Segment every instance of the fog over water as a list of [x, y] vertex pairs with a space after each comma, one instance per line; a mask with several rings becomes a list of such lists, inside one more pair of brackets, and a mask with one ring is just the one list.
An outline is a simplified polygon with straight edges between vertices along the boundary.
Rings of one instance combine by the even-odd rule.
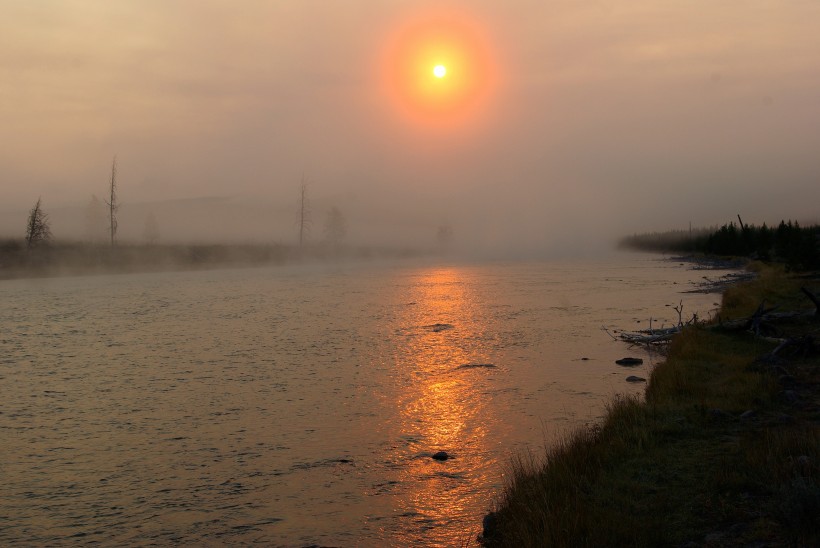
[[[440, 225], [452, 226], [455, 244], [468, 251], [501, 254], [547, 254], [604, 249], [620, 233], [725, 223], [740, 213], [747, 223], [777, 222], [782, 218], [817, 220], [820, 63], [820, 4], [808, 1], [609, 1], [411, 2], [363, 0], [341, 3], [306, 1], [273, 2], [48, 0], [41, 2], [0, 1], [0, 236], [21, 236], [27, 211], [41, 195], [56, 238], [83, 237], [83, 211], [93, 194], [103, 199], [113, 156], [118, 155], [122, 239], [140, 240], [147, 214], [155, 214], [164, 241], [295, 241], [294, 220], [299, 181], [309, 179], [317, 239], [326, 210], [335, 206], [347, 215], [349, 243], [428, 245]], [[468, 91], [434, 107], [413, 100], [417, 82], [398, 84], [390, 77], [413, 30], [436, 24], [450, 29], [468, 45], [461, 56], [450, 54], [452, 81], [471, 70]]]

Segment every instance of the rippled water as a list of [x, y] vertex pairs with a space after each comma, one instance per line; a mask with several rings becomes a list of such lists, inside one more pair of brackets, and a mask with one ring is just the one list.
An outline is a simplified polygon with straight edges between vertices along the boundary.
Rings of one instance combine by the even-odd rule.
[[[0, 282], [0, 544], [212, 545], [257, 544], [280, 546], [459, 545], [473, 540], [499, 486], [509, 453], [530, 446], [538, 450], [554, 433], [599, 416], [610, 394], [643, 390], [624, 381], [628, 374], [648, 375], [654, 356], [636, 371], [614, 365], [615, 358], [642, 354], [610, 339], [600, 325], [634, 329], [678, 320], [671, 306], [683, 299], [685, 315], [711, 309], [716, 296], [677, 294], [702, 273], [647, 257], [626, 256], [597, 262], [462, 265], [293, 267]], [[430, 456], [442, 449], [454, 458], [440, 463]]]

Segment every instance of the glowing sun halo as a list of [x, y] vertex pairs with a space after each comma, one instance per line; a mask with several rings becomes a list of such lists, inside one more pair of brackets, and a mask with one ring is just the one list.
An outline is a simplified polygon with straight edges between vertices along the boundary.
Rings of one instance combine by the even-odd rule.
[[440, 14], [419, 18], [397, 28], [384, 52], [384, 80], [387, 96], [407, 119], [414, 122], [452, 125], [473, 118], [495, 85], [496, 71], [489, 44], [480, 25], [469, 17], [457, 14]]

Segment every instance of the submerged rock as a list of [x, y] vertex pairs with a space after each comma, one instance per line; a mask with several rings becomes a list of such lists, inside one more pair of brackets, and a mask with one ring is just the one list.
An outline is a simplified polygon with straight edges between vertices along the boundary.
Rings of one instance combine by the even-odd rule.
[[624, 366], [634, 366], [643, 364], [643, 360], [639, 358], [627, 357], [615, 361], [616, 364]]
[[440, 451], [432, 455], [433, 459], [441, 461], [445, 461], [452, 457], [446, 452], [444, 451]]
[[483, 364], [477, 363], [469, 363], [458, 366], [458, 369], [464, 369], [485, 368], [496, 368], [495, 364], [487, 363]]
[[642, 382], [646, 382], [646, 379], [641, 377], [635, 376], [628, 376], [626, 379], [627, 382], [635, 383]]

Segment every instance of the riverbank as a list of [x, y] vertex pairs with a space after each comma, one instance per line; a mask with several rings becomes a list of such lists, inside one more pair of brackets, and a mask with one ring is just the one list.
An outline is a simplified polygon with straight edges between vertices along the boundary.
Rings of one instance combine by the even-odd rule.
[[[804, 285], [817, 295], [818, 278], [795, 278], [774, 267], [758, 267], [758, 278], [725, 290], [718, 322], [687, 328], [672, 341], [667, 360], [653, 370], [644, 399], [624, 396], [610, 402], [603, 422], [571, 433], [541, 455], [519, 455], [510, 466], [507, 483], [494, 512], [486, 518], [483, 542], [486, 546], [655, 546], [816, 545], [820, 539], [820, 404], [820, 323], [814, 306], [799, 289]], [[760, 336], [735, 327], [736, 319], [753, 317], [763, 301], [768, 306], [780, 305], [776, 312], [799, 311], [802, 315], [778, 319], [771, 314], [751, 323]]]

